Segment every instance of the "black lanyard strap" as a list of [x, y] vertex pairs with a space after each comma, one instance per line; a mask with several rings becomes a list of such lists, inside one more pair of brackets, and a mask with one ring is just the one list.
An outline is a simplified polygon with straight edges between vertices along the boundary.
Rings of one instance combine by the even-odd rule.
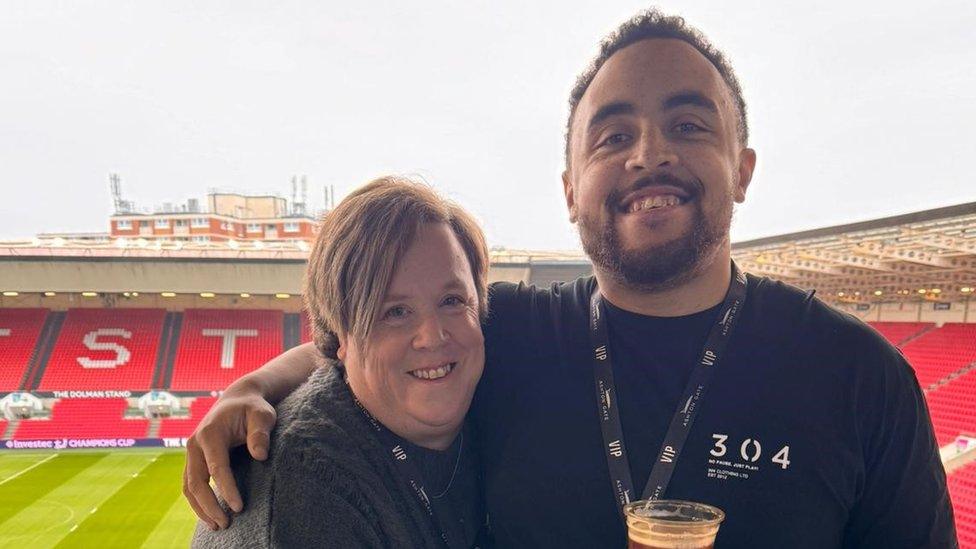
[[[747, 278], [732, 262], [732, 279], [721, 308], [721, 315], [711, 329], [676, 410], [640, 499], [659, 499], [664, 496], [679, 458], [703, 399], [714, 368], [724, 355], [734, 327], [746, 300]], [[606, 324], [604, 300], [599, 290], [595, 288], [590, 301], [590, 329], [598, 410], [612, 488], [622, 513], [622, 506], [636, 499], [620, 419]]]
[[[388, 456], [392, 460], [401, 480], [408, 485], [416, 498], [427, 513], [445, 546], [451, 549], [457, 549], [465, 547], [463, 540], [456, 539], [448, 534], [444, 526], [452, 521], [457, 522], [455, 511], [442, 500], [429, 497], [425, 488], [422, 475], [414, 462], [410, 457], [399, 439], [375, 418], [370, 413], [354, 395], [354, 401], [376, 433], [382, 444], [389, 451]], [[459, 446], [459, 452], [464, 449]]]

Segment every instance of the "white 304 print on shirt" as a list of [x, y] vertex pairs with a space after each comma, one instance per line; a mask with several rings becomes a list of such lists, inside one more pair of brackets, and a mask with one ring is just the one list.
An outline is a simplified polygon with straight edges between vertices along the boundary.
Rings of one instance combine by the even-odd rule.
[[[762, 444], [758, 438], [746, 438], [741, 441], [729, 441], [729, 435], [718, 433], [712, 433], [713, 447], [709, 452], [711, 456], [708, 460], [707, 477], [719, 480], [746, 480], [758, 473], [764, 461], [764, 452]], [[785, 471], [790, 468], [790, 447], [788, 444], [781, 447], [768, 461]]]

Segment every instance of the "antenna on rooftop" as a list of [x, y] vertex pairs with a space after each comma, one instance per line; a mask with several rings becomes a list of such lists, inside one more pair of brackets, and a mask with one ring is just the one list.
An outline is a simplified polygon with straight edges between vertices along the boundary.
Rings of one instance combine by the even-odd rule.
[[123, 200], [121, 196], [121, 183], [120, 176], [116, 173], [110, 173], [109, 175], [110, 187], [113, 199], [114, 211], [115, 214], [125, 213], [128, 209], [126, 201]]
[[308, 188], [306, 176], [302, 174], [301, 179], [301, 200], [300, 204], [301, 208], [300, 214], [305, 216], [307, 208], [307, 202]]
[[291, 196], [291, 211], [293, 214], [296, 213], [297, 199], [297, 176], [293, 175], [291, 178], [291, 187], [292, 191]]

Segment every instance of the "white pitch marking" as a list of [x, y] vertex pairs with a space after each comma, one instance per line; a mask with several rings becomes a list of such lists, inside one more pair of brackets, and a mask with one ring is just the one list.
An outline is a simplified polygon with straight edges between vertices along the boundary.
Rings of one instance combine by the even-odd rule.
[[24, 469], [1, 481], [0, 480], [0, 485], [4, 484], [35, 468], [59, 455], [60, 454], [56, 453], [42, 460], [31, 465]]
[[98, 508], [97, 507], [93, 508], [90, 512], [90, 514], [94, 514], [97, 510]]
[[69, 533], [74, 531], [78, 528], [78, 524], [75, 524], [69, 531]]

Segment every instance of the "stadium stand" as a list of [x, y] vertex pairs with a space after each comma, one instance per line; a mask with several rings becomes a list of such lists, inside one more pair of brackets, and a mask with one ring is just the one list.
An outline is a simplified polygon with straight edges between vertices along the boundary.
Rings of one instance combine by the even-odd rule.
[[186, 309], [169, 389], [176, 391], [222, 390], [235, 379], [259, 367], [283, 351], [283, 312], [279, 310], [250, 310]]
[[216, 401], [216, 397], [197, 397], [190, 405], [188, 418], [173, 418], [163, 419], [160, 426], [159, 437], [164, 438], [182, 438], [189, 437], [199, 422], [210, 409]]
[[62, 390], [149, 390], [166, 311], [162, 309], [69, 309], [59, 336], [37, 389], [43, 391]]
[[976, 361], [976, 324], [946, 323], [942, 327], [925, 333], [903, 346], [902, 350], [906, 357], [916, 370], [919, 382], [923, 389], [928, 389], [930, 386]]
[[34, 354], [48, 311], [44, 309], [33, 309], [12, 308], [8, 309], [0, 309], [0, 391], [14, 391], [19, 389], [23, 378]]
[[935, 327], [935, 323], [923, 322], [870, 322], [869, 324], [879, 332], [891, 343], [896, 346], [901, 346], [922, 333]]
[[940, 446], [950, 443], [960, 434], [971, 434], [976, 433], [976, 382], [976, 370], [970, 370], [951, 381], [926, 394], [928, 405], [938, 441]]
[[82, 438], [142, 438], [147, 436], [149, 420], [142, 418], [129, 420], [124, 417], [128, 404], [125, 398], [83, 399], [63, 399], [55, 402], [50, 418], [22, 420], [14, 436], [15, 439], [27, 440], [34, 439]]
[[957, 532], [961, 549], [969, 549], [976, 548], [976, 462], [971, 462], [950, 474], [948, 478], [948, 486], [953, 505], [956, 522]]

